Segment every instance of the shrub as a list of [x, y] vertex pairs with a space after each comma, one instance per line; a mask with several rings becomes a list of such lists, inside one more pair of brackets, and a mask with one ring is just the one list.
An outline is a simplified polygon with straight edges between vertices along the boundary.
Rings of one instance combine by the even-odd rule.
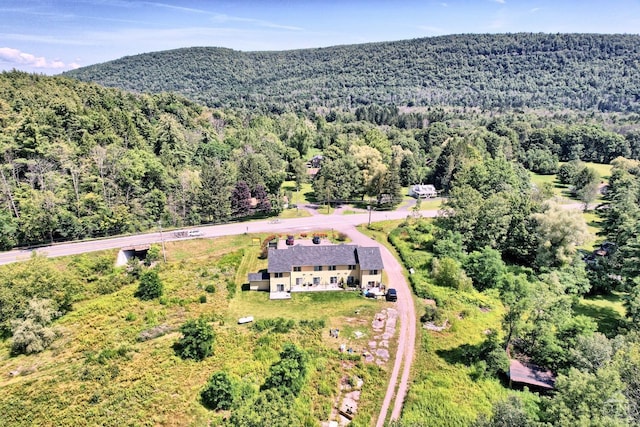
[[462, 269], [459, 262], [457, 260], [447, 257], [439, 259], [434, 259], [432, 264], [433, 266], [432, 272], [434, 279], [436, 285], [464, 291], [468, 291], [472, 289], [471, 280], [466, 275]]
[[158, 275], [157, 271], [153, 270], [143, 272], [140, 277], [139, 286], [136, 292], [135, 296], [143, 300], [150, 300], [162, 296], [163, 292], [163, 285]]
[[216, 372], [209, 380], [204, 389], [200, 393], [202, 404], [206, 407], [213, 410], [227, 410], [232, 407], [234, 394], [234, 386], [229, 376], [226, 372]]
[[174, 346], [177, 355], [183, 359], [201, 360], [213, 354], [213, 343], [215, 338], [215, 334], [212, 328], [204, 318], [200, 318], [196, 320], [189, 320], [179, 328], [183, 336]]
[[15, 355], [20, 354], [29, 354], [41, 352], [46, 348], [55, 340], [56, 336], [55, 330], [47, 326], [60, 314], [54, 309], [52, 300], [47, 299], [31, 299], [23, 319], [19, 319], [11, 321], [13, 338], [12, 342], [11, 353]]
[[51, 328], [42, 325], [36, 322], [32, 319], [23, 319], [12, 322], [13, 326], [13, 337], [11, 351], [12, 355], [39, 353], [49, 346], [55, 339], [56, 335], [55, 331]]
[[201, 295], [199, 298], [199, 302], [202, 304], [207, 302], [207, 296], [205, 295]]
[[441, 311], [438, 307], [428, 304], [425, 309], [425, 313], [421, 317], [421, 322], [431, 322], [435, 324], [439, 324], [443, 321], [443, 316]]
[[297, 396], [303, 387], [307, 369], [307, 355], [294, 344], [287, 343], [280, 354], [281, 360], [270, 367], [269, 375], [266, 379], [262, 388], [263, 390], [274, 389], [283, 394], [290, 394]]
[[216, 290], [215, 285], [211, 284], [209, 284], [205, 287], [205, 291], [209, 293], [215, 293]]
[[144, 261], [145, 265], [149, 266], [154, 262], [160, 260], [161, 250], [160, 246], [156, 244], [152, 244], [148, 250]]

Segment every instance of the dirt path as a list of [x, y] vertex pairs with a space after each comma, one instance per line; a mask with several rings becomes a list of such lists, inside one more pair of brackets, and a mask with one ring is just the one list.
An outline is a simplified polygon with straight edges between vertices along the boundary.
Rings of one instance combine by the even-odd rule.
[[335, 228], [347, 234], [357, 244], [365, 246], [376, 246], [380, 248], [381, 253], [388, 279], [388, 287], [396, 288], [398, 296], [397, 308], [400, 322], [398, 344], [392, 372], [376, 424], [377, 427], [382, 427], [386, 421], [390, 406], [392, 408], [390, 420], [395, 420], [399, 419], [408, 387], [411, 368], [414, 356], [416, 329], [416, 313], [410, 288], [402, 272], [402, 266], [385, 246], [361, 233], [351, 226], [343, 226], [336, 224]]

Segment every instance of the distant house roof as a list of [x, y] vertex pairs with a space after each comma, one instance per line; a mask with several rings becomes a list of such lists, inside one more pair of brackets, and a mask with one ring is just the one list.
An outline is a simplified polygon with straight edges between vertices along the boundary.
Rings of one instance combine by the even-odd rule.
[[552, 372], [532, 364], [526, 364], [511, 358], [509, 376], [512, 382], [521, 383], [547, 389], [553, 389], [555, 384], [555, 377]]
[[375, 247], [366, 248], [353, 245], [342, 245], [305, 246], [301, 245], [291, 246], [285, 249], [270, 248], [268, 252], [268, 273], [290, 272], [294, 266], [316, 266], [339, 265], [353, 265], [360, 264], [361, 268], [366, 269], [383, 269], [383, 264], [379, 249]]
[[412, 187], [412, 191], [416, 193], [436, 193], [437, 191], [434, 185], [430, 184], [423, 185], [421, 184], [417, 184]]

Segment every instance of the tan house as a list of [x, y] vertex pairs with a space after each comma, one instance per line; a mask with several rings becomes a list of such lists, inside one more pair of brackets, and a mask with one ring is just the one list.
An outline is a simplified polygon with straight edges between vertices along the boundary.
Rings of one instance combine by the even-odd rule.
[[249, 274], [249, 284], [251, 290], [270, 291], [272, 299], [287, 298], [291, 292], [344, 289], [349, 287], [358, 289], [376, 287], [381, 286], [383, 265], [379, 247], [362, 247], [355, 245], [324, 245], [318, 246], [296, 245], [280, 249], [271, 247], [268, 252], [268, 267], [266, 271]]

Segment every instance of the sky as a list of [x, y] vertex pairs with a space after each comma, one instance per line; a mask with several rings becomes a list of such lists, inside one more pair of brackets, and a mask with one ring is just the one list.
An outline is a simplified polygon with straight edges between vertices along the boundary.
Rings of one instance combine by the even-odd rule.
[[166, 0], [150, 1], [128, 0], [0, 0], [0, 70], [18, 70], [53, 75], [67, 70], [143, 53], [186, 47], [203, 46], [224, 47], [242, 51], [285, 50], [382, 41], [389, 41], [465, 33], [504, 33], [527, 32], [562, 33], [571, 32], [594, 33], [640, 33], [640, 0], [261, 0]]

